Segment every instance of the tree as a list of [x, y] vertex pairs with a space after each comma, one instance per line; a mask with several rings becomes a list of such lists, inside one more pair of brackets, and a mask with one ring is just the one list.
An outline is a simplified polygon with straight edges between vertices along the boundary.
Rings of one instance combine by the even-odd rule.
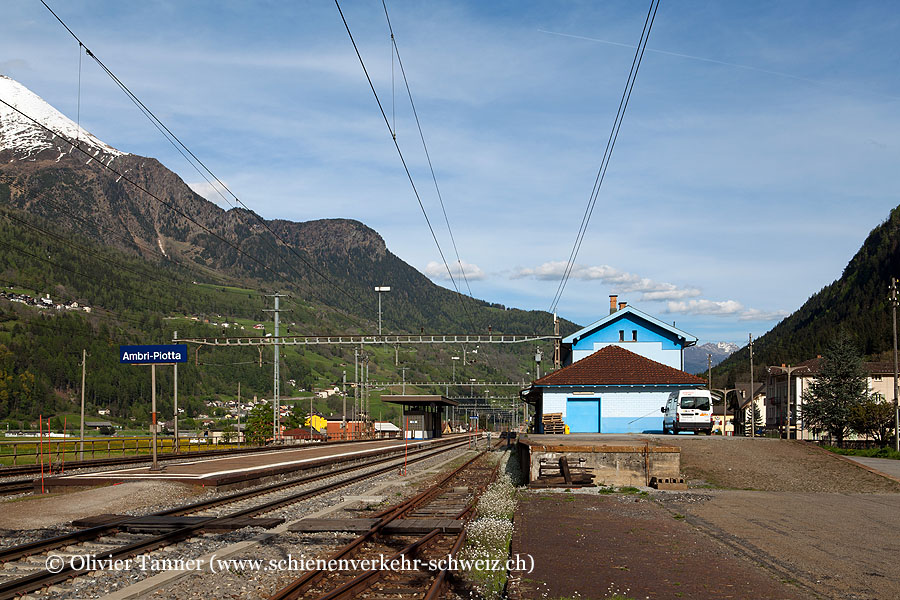
[[295, 403], [292, 408], [290, 413], [284, 418], [284, 425], [286, 429], [293, 429], [302, 427], [305, 425], [307, 418], [307, 414], [306, 412], [299, 403]]
[[819, 374], [803, 395], [803, 418], [813, 430], [826, 432], [841, 445], [845, 436], [850, 432], [852, 414], [869, 398], [867, 376], [861, 355], [852, 341], [845, 334], [841, 333], [829, 343], [824, 353]]
[[882, 447], [887, 445], [892, 436], [894, 424], [894, 407], [892, 402], [888, 402], [879, 394], [872, 394], [852, 410], [850, 425], [853, 431], [861, 435], [870, 436]]
[[274, 415], [272, 406], [268, 404], [257, 404], [249, 413], [245, 432], [246, 438], [250, 443], [261, 444], [271, 437], [273, 432]]

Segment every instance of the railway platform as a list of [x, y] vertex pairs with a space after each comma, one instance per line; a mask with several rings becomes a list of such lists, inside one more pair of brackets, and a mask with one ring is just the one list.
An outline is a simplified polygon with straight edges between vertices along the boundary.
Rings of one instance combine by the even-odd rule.
[[[235, 489], [265, 482], [277, 477], [299, 471], [317, 472], [330, 469], [339, 464], [344, 465], [367, 460], [377, 456], [402, 455], [407, 449], [411, 451], [429, 446], [437, 446], [461, 441], [465, 436], [449, 436], [438, 439], [406, 442], [401, 439], [388, 439], [308, 445], [292, 450], [282, 449], [245, 455], [186, 461], [162, 466], [160, 470], [154, 471], [148, 466], [132, 467], [105, 471], [56, 476], [44, 479], [44, 488], [54, 492], [62, 492], [96, 486], [112, 485], [135, 481], [160, 481], [223, 489]], [[35, 482], [36, 489], [40, 490], [41, 482], [38, 478]]]

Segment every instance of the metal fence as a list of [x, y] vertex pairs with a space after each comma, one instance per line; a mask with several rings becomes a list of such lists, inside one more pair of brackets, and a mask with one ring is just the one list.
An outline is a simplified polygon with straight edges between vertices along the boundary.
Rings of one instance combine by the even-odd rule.
[[[81, 459], [81, 443], [79, 439], [46, 439], [40, 440], [0, 441], [0, 465], [25, 465], [43, 462], [56, 464]], [[150, 454], [152, 449], [152, 439], [141, 437], [120, 438], [115, 436], [103, 438], [86, 438], [84, 442], [83, 457], [87, 459], [108, 458]], [[249, 447], [255, 447], [256, 444], [240, 443], [219, 438], [213, 439], [192, 437], [179, 439], [177, 452], [181, 453]], [[159, 437], [157, 441], [157, 453], [176, 453], [174, 438]]]

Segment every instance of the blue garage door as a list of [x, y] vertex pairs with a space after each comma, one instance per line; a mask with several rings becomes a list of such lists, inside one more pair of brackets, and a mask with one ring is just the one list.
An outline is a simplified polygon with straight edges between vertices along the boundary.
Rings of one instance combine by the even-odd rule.
[[567, 399], [566, 414], [565, 422], [569, 427], [571, 433], [600, 433], [600, 399]]

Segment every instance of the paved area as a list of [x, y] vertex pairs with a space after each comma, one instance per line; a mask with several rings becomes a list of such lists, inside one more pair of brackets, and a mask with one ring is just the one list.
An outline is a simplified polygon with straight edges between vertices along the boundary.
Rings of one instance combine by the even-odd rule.
[[900, 484], [862, 467], [898, 474], [900, 462], [875, 459], [851, 461], [804, 442], [769, 439], [640, 435], [634, 436], [681, 447], [682, 466], [693, 488], [686, 492], [653, 492], [647, 497], [631, 494], [603, 494], [586, 488], [576, 493], [529, 492], [517, 508], [513, 552], [533, 554], [536, 570], [515, 582], [516, 598], [610, 598], [616, 593], [628, 598], [756, 599], [823, 598], [846, 600], [879, 600], [900, 598], [900, 537]]
[[533, 492], [520, 494], [512, 547], [512, 554], [530, 554], [534, 560], [534, 572], [516, 575], [510, 586], [512, 599], [569, 598], [600, 600], [612, 597], [643, 599], [663, 599], [682, 598], [694, 600], [726, 599], [810, 600], [815, 597], [805, 590], [788, 583], [715, 541], [658, 503], [639, 496]]
[[685, 521], [726, 546], [730, 552], [743, 557], [748, 563], [761, 565], [781, 578], [818, 594], [825, 598], [867, 600], [900, 598], [900, 566], [896, 559], [900, 551], [900, 539], [895, 534], [900, 528], [900, 494], [851, 494], [743, 491], [739, 490], [715, 490], [703, 493], [704, 498], [684, 494], [674, 495], [663, 501], [674, 512], [686, 515]]
[[900, 460], [880, 458], [875, 458], [855, 456], [844, 456], [848, 459], [895, 478], [900, 479]]

